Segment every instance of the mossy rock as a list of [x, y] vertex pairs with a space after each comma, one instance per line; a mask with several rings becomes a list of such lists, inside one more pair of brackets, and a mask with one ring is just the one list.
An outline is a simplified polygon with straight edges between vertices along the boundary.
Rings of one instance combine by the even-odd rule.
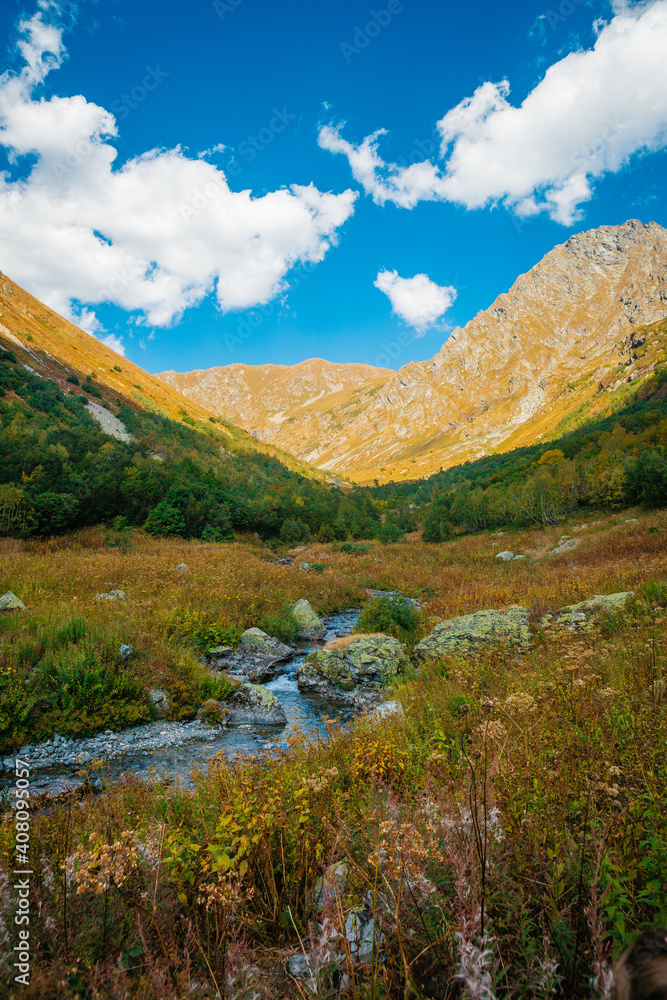
[[283, 725], [287, 722], [283, 706], [274, 694], [264, 687], [260, 685], [245, 683], [235, 689], [226, 700], [225, 705], [228, 711], [225, 719], [231, 724]]
[[464, 656], [476, 648], [488, 644], [508, 644], [516, 650], [529, 648], [532, 640], [529, 624], [529, 612], [525, 607], [513, 606], [504, 610], [490, 609], [440, 622], [432, 633], [415, 646], [414, 653], [417, 660], [435, 659], [455, 655]]
[[345, 642], [337, 641], [319, 650], [308, 659], [299, 670], [297, 677], [300, 689], [343, 700], [350, 700], [344, 696], [360, 688], [380, 690], [394, 680], [398, 674], [406, 669], [409, 664], [405, 646], [393, 637], [384, 635], [360, 636]]
[[609, 614], [614, 615], [624, 611], [635, 596], [634, 592], [620, 592], [609, 595], [596, 595], [590, 599], [562, 608], [554, 614], [545, 615], [540, 621], [540, 626], [544, 627], [555, 624], [573, 630], [585, 630], [592, 627], [594, 618], [599, 615]]
[[299, 626], [298, 637], [302, 639], [322, 639], [326, 634], [326, 625], [313, 610], [309, 602], [304, 599], [299, 599], [292, 607], [292, 612]]
[[256, 626], [244, 631], [240, 638], [236, 651], [238, 655], [249, 656], [266, 663], [277, 663], [290, 659], [294, 654], [294, 650], [274, 637], [268, 635]]

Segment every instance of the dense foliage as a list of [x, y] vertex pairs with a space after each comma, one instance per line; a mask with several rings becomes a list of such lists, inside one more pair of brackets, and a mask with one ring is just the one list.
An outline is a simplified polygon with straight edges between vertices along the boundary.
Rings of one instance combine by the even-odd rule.
[[509, 525], [520, 526], [556, 524], [577, 509], [616, 508], [637, 504], [654, 508], [667, 505], [667, 369], [661, 368], [644, 382], [632, 401], [605, 419], [592, 420], [579, 429], [556, 440], [490, 456], [445, 470], [423, 481], [401, 484], [390, 484], [372, 489], [372, 497], [395, 514], [399, 512], [419, 511], [425, 541], [440, 542], [451, 538], [454, 529], [472, 531]]
[[[256, 532], [260, 537], [295, 544], [316, 537], [326, 540], [375, 537], [381, 530], [379, 512], [367, 492], [358, 489], [345, 493], [292, 471], [276, 458], [253, 451], [239, 444], [231, 429], [213, 422], [196, 429], [154, 413], [138, 413], [127, 406], [120, 406], [118, 415], [134, 438], [130, 444], [110, 438], [88, 412], [86, 396], [63, 393], [55, 383], [24, 370], [11, 352], [4, 352], [0, 360], [0, 422], [3, 430], [0, 445], [0, 534], [51, 535], [87, 525], [121, 519], [128, 525], [143, 525], [151, 534], [221, 541], [231, 538], [234, 531]], [[101, 395], [89, 377], [80, 387], [89, 394]]]

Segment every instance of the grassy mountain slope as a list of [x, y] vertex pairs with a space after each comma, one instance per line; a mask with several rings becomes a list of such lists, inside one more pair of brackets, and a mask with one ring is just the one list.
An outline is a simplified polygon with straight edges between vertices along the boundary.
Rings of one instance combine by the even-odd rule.
[[[634, 358], [632, 331], [661, 321], [667, 312], [667, 230], [656, 224], [631, 220], [620, 226], [605, 226], [575, 235], [549, 253], [463, 328], [454, 330], [439, 352], [429, 361], [408, 363], [393, 374], [379, 374], [361, 384], [353, 380], [339, 390], [313, 398], [286, 414], [279, 390], [245, 402], [247, 412], [237, 417], [243, 426], [322, 467], [362, 483], [415, 478], [498, 451], [506, 451], [544, 438], [588, 400], [597, 405], [597, 393], [621, 381]], [[220, 413], [236, 375], [232, 366], [215, 370], [215, 386], [206, 397], [209, 406]], [[200, 399], [210, 372], [169, 378], [193, 398]], [[297, 373], [290, 367], [279, 376], [288, 384]]]
[[[123, 403], [136, 413], [150, 412], [162, 415], [200, 429], [211, 421], [212, 413], [131, 362], [62, 317], [0, 273], [0, 346], [14, 352], [25, 367], [52, 381], [63, 391], [81, 391], [66, 380], [73, 375], [82, 383], [91, 376], [101, 396], [100, 401], [115, 414]], [[217, 421], [221, 431], [233, 441], [236, 448], [277, 457], [286, 465], [304, 475], [322, 478], [322, 474], [275, 446], [257, 441], [251, 434], [224, 421]]]

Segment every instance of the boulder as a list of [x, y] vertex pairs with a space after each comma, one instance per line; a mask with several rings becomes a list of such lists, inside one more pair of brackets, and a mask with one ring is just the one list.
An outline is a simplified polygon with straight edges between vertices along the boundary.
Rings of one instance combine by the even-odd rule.
[[209, 648], [202, 662], [206, 665], [213, 669], [221, 669], [226, 667], [233, 656], [233, 650], [231, 646], [220, 645]]
[[180, 574], [186, 574], [190, 572], [190, 569], [188, 565], [184, 563], [176, 565], [176, 571]]
[[228, 711], [226, 717], [231, 724], [283, 725], [287, 722], [283, 706], [274, 694], [260, 685], [244, 683], [234, 690], [226, 700], [225, 705]]
[[404, 718], [404, 712], [402, 704], [396, 700], [390, 700], [382, 703], [374, 708], [368, 713], [367, 720], [373, 722], [380, 722], [392, 718]]
[[292, 611], [299, 627], [298, 637], [302, 639], [322, 639], [326, 634], [327, 629], [325, 624], [313, 610], [309, 602], [304, 599], [299, 599], [292, 607]]
[[496, 554], [495, 559], [506, 562], [512, 561], [514, 558], [514, 553], [508, 550], [504, 550]]
[[197, 720], [204, 721], [211, 725], [224, 724], [227, 720], [228, 709], [224, 702], [213, 699], [209, 699], [201, 705], [197, 713]]
[[337, 640], [314, 653], [304, 662], [297, 675], [299, 689], [336, 700], [355, 703], [381, 700], [382, 689], [408, 666], [409, 662], [404, 645], [392, 637], [380, 634], [352, 636]]
[[250, 657], [266, 665], [271, 665], [288, 660], [294, 655], [294, 650], [274, 637], [268, 635], [259, 628], [255, 627], [246, 630], [241, 636], [237, 647], [236, 654]]
[[170, 708], [169, 700], [165, 692], [158, 689], [151, 689], [148, 695], [150, 703], [155, 710], [158, 716], [163, 717], [168, 715]]
[[552, 624], [567, 627], [572, 631], [584, 628], [590, 624], [594, 616], [600, 614], [615, 614], [625, 609], [629, 601], [635, 596], [633, 592], [621, 592], [609, 595], [596, 595], [592, 598], [571, 606], [565, 606], [554, 614], [547, 614], [540, 621], [540, 626], [544, 627]]
[[128, 661], [134, 652], [134, 648], [130, 645], [126, 644], [122, 644], [119, 649], [119, 654], [123, 661]]
[[15, 610], [27, 610], [26, 607], [20, 599], [10, 591], [9, 591], [0, 598], [0, 611]]
[[305, 572], [309, 572], [312, 568], [312, 564], [310, 562], [306, 561], [302, 561], [299, 565], [300, 569]]
[[529, 647], [531, 643], [528, 612], [525, 607], [513, 606], [505, 610], [486, 610], [440, 622], [432, 633], [415, 646], [414, 655], [419, 660], [455, 655], [464, 656], [481, 645], [492, 643], [508, 643], [518, 650]]
[[113, 601], [124, 600], [126, 599], [126, 595], [124, 591], [120, 590], [113, 590], [107, 593], [98, 593], [95, 599], [100, 600]]

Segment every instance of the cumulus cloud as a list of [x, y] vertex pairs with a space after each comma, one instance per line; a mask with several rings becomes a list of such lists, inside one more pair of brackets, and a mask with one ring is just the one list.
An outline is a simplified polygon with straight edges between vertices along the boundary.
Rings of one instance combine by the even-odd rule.
[[[321, 261], [337, 237], [337, 231], [353, 212], [356, 192], [321, 193], [314, 185], [295, 185], [254, 198], [250, 191], [231, 191], [224, 173], [203, 159], [188, 157], [181, 148], [151, 150], [116, 167], [117, 152], [112, 143], [118, 129], [113, 114], [80, 96], [39, 98], [34, 91], [66, 57], [56, 3], [43, 0], [36, 14], [20, 24], [22, 70], [0, 76], [0, 141], [10, 162], [23, 166], [25, 156], [31, 156], [18, 180], [0, 173], [0, 261], [3, 269], [58, 311], [100, 337], [101, 328], [92, 306], [108, 302], [135, 313], [152, 326], [167, 326], [211, 292], [224, 312], [264, 304], [286, 290], [289, 271], [296, 263]], [[149, 83], [159, 85], [159, 74], [154, 74]]]
[[387, 132], [382, 128], [366, 138], [357, 146], [342, 138], [340, 133], [344, 125], [334, 126], [325, 126], [319, 131], [318, 140], [320, 147], [334, 153], [342, 153], [347, 157], [354, 177], [373, 198], [376, 203], [382, 205], [389, 201], [403, 208], [413, 208], [419, 201], [445, 198], [444, 181], [437, 167], [427, 160], [404, 167], [383, 161], [378, 152], [379, 138]]
[[421, 273], [409, 278], [400, 277], [396, 271], [381, 270], [373, 284], [389, 298], [393, 311], [409, 325], [415, 329], [417, 336], [423, 336], [428, 328], [438, 321], [455, 300], [457, 295], [456, 289], [451, 286], [440, 286], [434, 282], [425, 274]]
[[635, 153], [664, 149], [667, 138], [667, 0], [631, 5], [618, 1], [611, 22], [600, 25], [594, 48], [571, 53], [550, 67], [541, 81], [518, 107], [509, 102], [510, 82], [485, 83], [437, 122], [441, 138], [440, 165], [429, 160], [407, 166], [383, 162], [377, 148], [382, 129], [355, 146], [342, 138], [340, 128], [326, 127], [320, 131], [320, 146], [348, 157], [354, 177], [378, 203], [392, 202], [411, 209], [419, 200], [446, 200], [472, 209], [502, 203], [523, 217], [545, 212], [564, 225], [572, 225], [580, 215], [579, 206], [591, 198], [595, 180], [625, 167]]

